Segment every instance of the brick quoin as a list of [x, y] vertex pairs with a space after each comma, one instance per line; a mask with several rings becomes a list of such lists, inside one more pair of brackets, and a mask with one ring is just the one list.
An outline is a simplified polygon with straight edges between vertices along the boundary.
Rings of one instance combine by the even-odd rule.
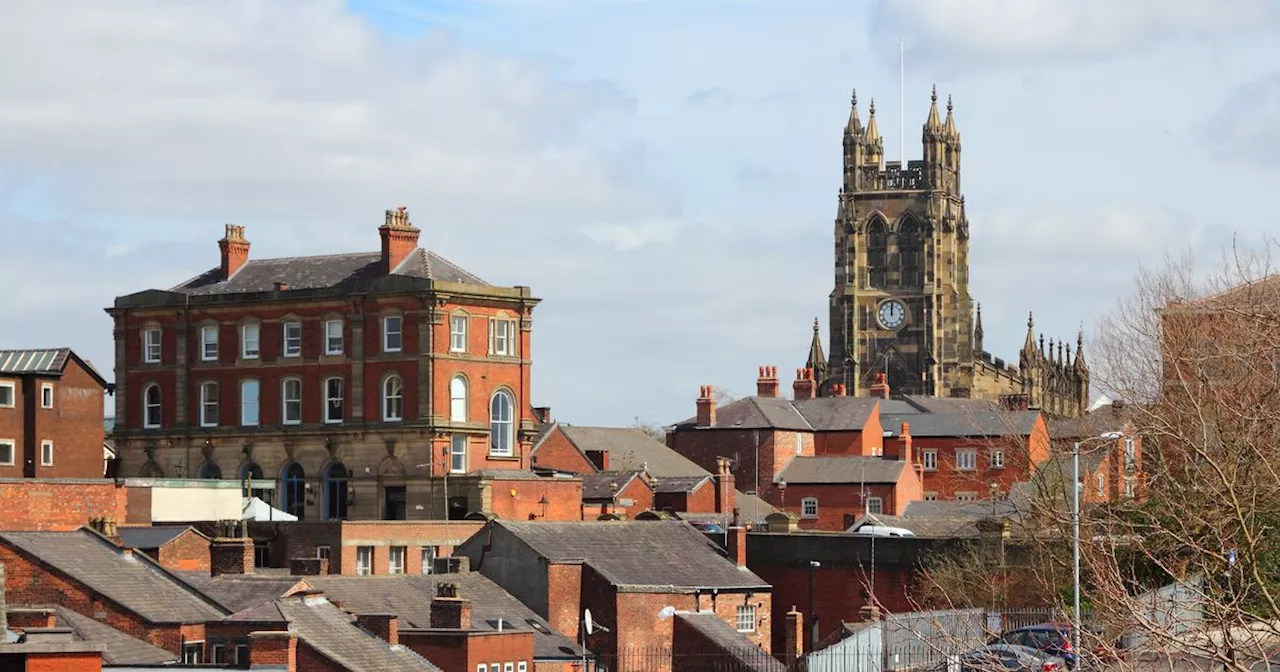
[[0, 500], [3, 504], [3, 513], [0, 517], [0, 531], [72, 531], [86, 525], [92, 517], [105, 517], [125, 521], [128, 488], [110, 481], [53, 481], [22, 479], [9, 480], [0, 480]]

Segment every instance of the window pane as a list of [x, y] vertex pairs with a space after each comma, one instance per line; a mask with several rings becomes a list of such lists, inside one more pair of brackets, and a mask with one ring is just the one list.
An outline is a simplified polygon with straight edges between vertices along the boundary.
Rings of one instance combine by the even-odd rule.
[[450, 395], [451, 399], [450, 412], [450, 418], [452, 422], [466, 422], [467, 418], [467, 385], [465, 380], [460, 375], [452, 379], [450, 385]]
[[200, 421], [202, 426], [216, 426], [220, 423], [219, 412], [218, 384], [207, 382], [202, 384], [200, 389], [201, 395], [201, 416]]
[[242, 358], [251, 359], [259, 357], [260, 348], [259, 343], [259, 325], [245, 325], [242, 329]]
[[43, 441], [42, 444], [41, 460], [43, 466], [52, 466], [54, 461], [54, 445], [52, 441]]
[[326, 393], [325, 416], [326, 422], [341, 422], [345, 416], [345, 409], [343, 397], [343, 380], [340, 378], [331, 378], [326, 381]]
[[384, 386], [384, 397], [383, 401], [384, 415], [384, 420], [400, 420], [403, 416], [403, 387], [401, 379], [397, 376], [392, 376], [385, 381]]
[[508, 393], [501, 391], [495, 394], [491, 402], [491, 454], [499, 456], [510, 456], [514, 453], [512, 432], [513, 428], [512, 413], [512, 400]]
[[450, 470], [454, 473], [465, 473], [467, 469], [466, 448], [467, 440], [465, 435], [453, 435], [451, 442], [451, 459]]
[[391, 352], [401, 351], [402, 346], [402, 318], [398, 316], [392, 316], [384, 319], [384, 351]]
[[284, 342], [284, 356], [291, 357], [300, 356], [301, 352], [302, 329], [300, 323], [292, 322], [283, 324]]
[[297, 424], [301, 422], [301, 389], [302, 385], [300, 380], [290, 379], [283, 382], [283, 422], [286, 424]]
[[161, 332], [157, 329], [149, 329], [144, 332], [144, 358], [146, 362], [152, 363], [159, 362], [161, 358]]
[[343, 353], [343, 322], [336, 320], [331, 320], [326, 323], [326, 354], [337, 355]]
[[454, 352], [466, 352], [467, 330], [467, 317], [462, 315], [451, 316], [450, 325], [450, 350]]
[[241, 419], [242, 425], [251, 426], [259, 425], [259, 381], [255, 380], [246, 380], [241, 382], [241, 390], [242, 410]]

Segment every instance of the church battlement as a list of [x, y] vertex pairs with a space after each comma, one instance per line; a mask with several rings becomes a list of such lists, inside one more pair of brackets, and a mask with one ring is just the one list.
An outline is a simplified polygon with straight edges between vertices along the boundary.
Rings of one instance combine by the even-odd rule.
[[927, 119], [922, 130], [922, 159], [907, 161], [904, 167], [901, 162], [884, 161], [883, 140], [878, 130], [873, 99], [870, 106], [870, 116], [866, 125], [862, 124], [858, 112], [856, 91], [852, 97], [850, 115], [844, 134], [844, 192], [855, 195], [870, 192], [938, 190], [959, 194], [959, 182], [961, 141], [954, 117], [951, 99], [947, 100], [945, 121], [941, 120], [938, 108], [936, 87], [934, 87]]

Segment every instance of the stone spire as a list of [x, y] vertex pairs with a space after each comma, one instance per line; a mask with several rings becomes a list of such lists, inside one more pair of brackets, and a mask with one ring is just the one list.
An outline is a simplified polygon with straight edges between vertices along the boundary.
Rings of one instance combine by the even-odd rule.
[[1035, 344], [1034, 325], [1033, 315], [1030, 311], [1028, 314], [1027, 331], [1022, 351], [1025, 354], [1030, 354], [1034, 353], [1036, 348]]
[[851, 110], [845, 131], [847, 135], [857, 135], [862, 133], [863, 127], [858, 114], [857, 105], [857, 95], [855, 89], [852, 94], [851, 99]]
[[947, 112], [944, 127], [944, 131], [949, 139], [959, 139], [959, 134], [954, 121], [952, 100], [950, 95], [948, 95], [946, 108]]
[[815, 381], [820, 385], [824, 382], [827, 376], [827, 360], [821, 342], [819, 320], [815, 316], [813, 327], [813, 335], [811, 341], [808, 358], [804, 367], [814, 370]]
[[931, 104], [927, 120], [924, 128], [926, 135], [936, 134], [942, 131], [943, 127], [938, 110], [936, 85], [934, 84], [931, 95]]
[[1075, 356], [1074, 367], [1077, 372], [1083, 372], [1087, 371], [1087, 365], [1084, 357], [1083, 348], [1083, 328], [1078, 332], [1076, 354]]
[[879, 166], [882, 160], [883, 154], [883, 141], [878, 130], [878, 125], [876, 120], [874, 99], [871, 99], [869, 107], [869, 117], [864, 136], [864, 145], [866, 153], [866, 164]]
[[881, 137], [878, 131], [878, 125], [876, 119], [876, 112], [874, 98], [870, 100], [869, 113], [869, 119], [866, 127], [865, 136], [868, 143], [881, 140]]
[[976, 314], [974, 332], [974, 346], [976, 358], [980, 359], [984, 350], [983, 346], [984, 332], [982, 322], [981, 309], [980, 302], [976, 306]]

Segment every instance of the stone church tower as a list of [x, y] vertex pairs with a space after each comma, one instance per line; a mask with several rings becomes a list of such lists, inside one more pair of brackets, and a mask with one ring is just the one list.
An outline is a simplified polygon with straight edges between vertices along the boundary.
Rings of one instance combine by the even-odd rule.
[[1064, 415], [1078, 415], [1087, 405], [1087, 372], [1081, 351], [1071, 364], [1070, 348], [1058, 343], [1058, 354], [1024, 346], [1017, 369], [983, 352], [981, 319], [969, 291], [969, 227], [961, 185], [961, 138], [948, 97], [945, 119], [941, 116], [935, 87], [922, 133], [923, 159], [886, 164], [872, 100], [866, 125], [860, 120], [856, 92], [843, 136], [843, 180], [835, 223], [834, 287], [830, 296], [829, 333], [830, 352], [826, 362], [813, 361], [822, 351], [816, 335], [806, 367], [814, 370], [823, 395], [835, 384], [843, 384], [850, 394], [867, 395], [877, 373], [884, 372], [894, 394], [999, 399], [1012, 406], [1043, 408]]

